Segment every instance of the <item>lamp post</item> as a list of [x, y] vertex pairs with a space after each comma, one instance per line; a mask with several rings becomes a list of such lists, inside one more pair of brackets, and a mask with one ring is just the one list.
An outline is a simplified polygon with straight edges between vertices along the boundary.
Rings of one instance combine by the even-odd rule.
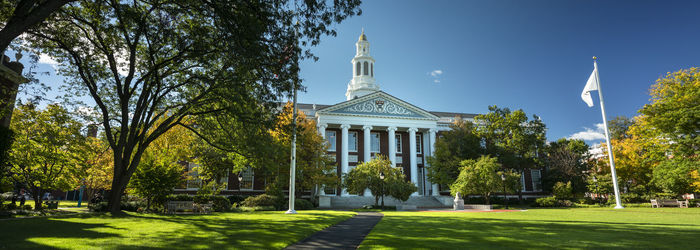
[[242, 174], [240, 171], [238, 174], [239, 187], [239, 191], [241, 191], [241, 186], [243, 185], [241, 185], [243, 178]]
[[383, 172], [384, 171], [381, 171], [379, 176], [382, 183], [381, 199], [382, 199], [381, 203], [382, 211], [384, 208], [384, 182], [385, 176]]
[[595, 187], [595, 193], [597, 197], [595, 197], [598, 201], [598, 202], [600, 206], [601, 202], [599, 198], [600, 198], [597, 194], [599, 190], [598, 187], [597, 179], [594, 174], [593, 179]]
[[506, 177], [504, 173], [501, 174], [501, 179], [503, 183], [503, 188], [504, 198], [506, 209], [510, 209], [508, 207], [508, 203], [506, 191]]

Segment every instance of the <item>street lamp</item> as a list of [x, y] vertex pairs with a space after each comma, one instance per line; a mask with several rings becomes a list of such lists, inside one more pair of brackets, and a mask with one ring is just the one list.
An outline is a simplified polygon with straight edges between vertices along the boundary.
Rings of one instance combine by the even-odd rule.
[[238, 175], [239, 187], [239, 191], [241, 191], [241, 185], [243, 178], [242, 174], [240, 171]]
[[382, 184], [382, 191], [381, 196], [382, 194], [381, 199], [382, 199], [381, 203], [382, 211], [384, 208], [384, 182], [385, 176], [383, 172], [384, 171], [382, 171], [379, 176], [382, 183], [381, 186]]
[[504, 198], [506, 209], [508, 209], [508, 203], [506, 191], [506, 177], [504, 173], [501, 174], [501, 179], [503, 183], [503, 188]]

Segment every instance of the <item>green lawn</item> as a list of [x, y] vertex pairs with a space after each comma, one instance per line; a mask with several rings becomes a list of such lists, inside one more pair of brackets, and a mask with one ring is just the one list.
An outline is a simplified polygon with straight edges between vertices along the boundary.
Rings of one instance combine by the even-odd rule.
[[217, 213], [209, 215], [160, 215], [128, 213], [124, 216], [114, 217], [107, 215], [79, 215], [67, 217], [16, 219], [0, 221], [0, 248], [6, 249], [51, 247], [73, 249], [98, 248], [122, 249], [127, 248], [177, 248], [181, 249], [200, 248], [252, 248], [279, 249], [296, 242], [316, 232], [350, 217], [356, 213], [337, 211], [299, 211], [298, 215], [287, 215], [282, 212]]
[[629, 208], [618, 210], [607, 208], [575, 208], [573, 209], [532, 209], [528, 211], [500, 213], [492, 212], [468, 213], [444, 212], [384, 212], [385, 216], [372, 231], [361, 245], [362, 248], [392, 248], [399, 249], [410, 248], [439, 249], [530, 248], [631, 248], [638, 249], [661, 248], [697, 249], [700, 232], [700, 208], [663, 208], [659, 209], [643, 208]]

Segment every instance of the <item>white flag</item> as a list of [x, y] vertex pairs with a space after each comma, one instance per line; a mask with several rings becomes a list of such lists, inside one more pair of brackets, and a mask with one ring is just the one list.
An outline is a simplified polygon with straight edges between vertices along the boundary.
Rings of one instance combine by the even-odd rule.
[[581, 97], [586, 104], [590, 107], [593, 107], [593, 101], [591, 97], [590, 92], [593, 91], [598, 90], [597, 68], [597, 65], [594, 64], [594, 70], [591, 74], [581, 94]]

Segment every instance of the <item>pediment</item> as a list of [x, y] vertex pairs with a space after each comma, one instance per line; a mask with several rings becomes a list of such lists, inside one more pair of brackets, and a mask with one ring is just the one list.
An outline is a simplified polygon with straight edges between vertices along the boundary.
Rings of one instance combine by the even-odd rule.
[[344, 115], [365, 116], [388, 117], [400, 118], [419, 119], [437, 120], [438, 117], [424, 110], [381, 91], [377, 91], [377, 92], [344, 102], [319, 110], [317, 114], [331, 114]]

